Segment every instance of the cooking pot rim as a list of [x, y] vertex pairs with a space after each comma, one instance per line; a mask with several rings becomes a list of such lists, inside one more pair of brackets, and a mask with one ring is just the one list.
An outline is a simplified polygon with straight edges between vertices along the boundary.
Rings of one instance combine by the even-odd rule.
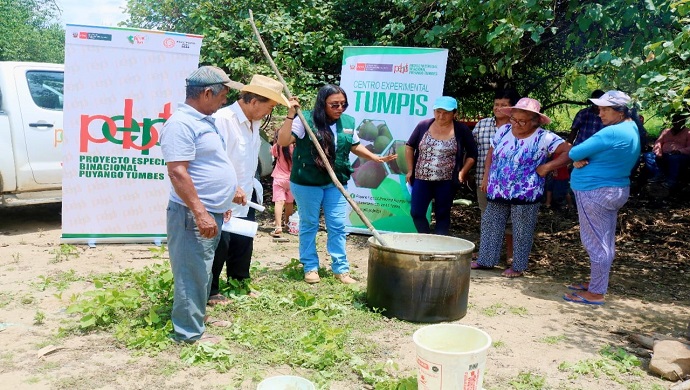
[[[368, 240], [370, 248], [374, 248], [389, 252], [418, 255], [449, 255], [447, 254], [460, 255], [470, 254], [474, 251], [475, 245], [471, 241], [457, 237], [443, 236], [430, 234], [414, 233], [387, 233], [383, 235], [384, 241], [387, 237], [404, 235], [407, 236], [426, 236], [433, 237], [434, 240], [445, 239], [456, 241], [461, 241], [470, 245], [465, 249], [459, 250], [437, 250], [429, 251], [404, 249], [393, 246], [384, 246], [379, 243], [373, 235]], [[390, 245], [390, 240], [385, 241]]]

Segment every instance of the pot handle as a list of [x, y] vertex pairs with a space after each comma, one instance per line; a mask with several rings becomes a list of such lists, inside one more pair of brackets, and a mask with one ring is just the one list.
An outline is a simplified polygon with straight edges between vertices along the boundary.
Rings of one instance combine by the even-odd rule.
[[420, 255], [419, 259], [421, 260], [419, 261], [453, 261], [457, 259], [457, 255], [446, 255], [436, 254], [433, 254], [429, 255]]

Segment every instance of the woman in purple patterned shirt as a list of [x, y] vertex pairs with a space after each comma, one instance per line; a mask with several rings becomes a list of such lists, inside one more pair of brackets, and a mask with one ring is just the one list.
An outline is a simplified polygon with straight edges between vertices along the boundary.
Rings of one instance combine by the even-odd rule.
[[[515, 106], [501, 109], [510, 116], [509, 123], [499, 128], [493, 138], [485, 163], [485, 168], [481, 188], [487, 195], [488, 205], [482, 217], [479, 256], [472, 264], [472, 269], [491, 269], [499, 263], [501, 246], [508, 216], [512, 219], [514, 252], [512, 266], [504, 271], [501, 275], [511, 278], [522, 276], [524, 271], [528, 268], [528, 260], [532, 245], [539, 207], [544, 193], [545, 174], [567, 164], [570, 145], [557, 135], [539, 126], [550, 123], [551, 119], [540, 113], [540, 104], [537, 100], [529, 98], [521, 98]], [[560, 153], [558, 158], [548, 161], [549, 156], [555, 153]]]

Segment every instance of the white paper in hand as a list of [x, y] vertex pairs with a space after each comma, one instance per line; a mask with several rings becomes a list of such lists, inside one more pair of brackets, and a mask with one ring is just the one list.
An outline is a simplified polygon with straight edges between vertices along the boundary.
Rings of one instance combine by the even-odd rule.
[[231, 217], [229, 221], [225, 222], [222, 227], [222, 230], [228, 232], [237, 234], [249, 237], [255, 237], [258, 227], [258, 223], [234, 217]]

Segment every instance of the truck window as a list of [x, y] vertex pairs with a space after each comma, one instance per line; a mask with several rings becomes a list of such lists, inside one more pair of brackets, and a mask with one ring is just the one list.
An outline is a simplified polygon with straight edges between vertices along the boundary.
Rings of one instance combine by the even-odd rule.
[[29, 88], [32, 98], [35, 104], [45, 109], [56, 110], [62, 111], [63, 107], [64, 76], [64, 72], [46, 71], [28, 71], [26, 75]]

